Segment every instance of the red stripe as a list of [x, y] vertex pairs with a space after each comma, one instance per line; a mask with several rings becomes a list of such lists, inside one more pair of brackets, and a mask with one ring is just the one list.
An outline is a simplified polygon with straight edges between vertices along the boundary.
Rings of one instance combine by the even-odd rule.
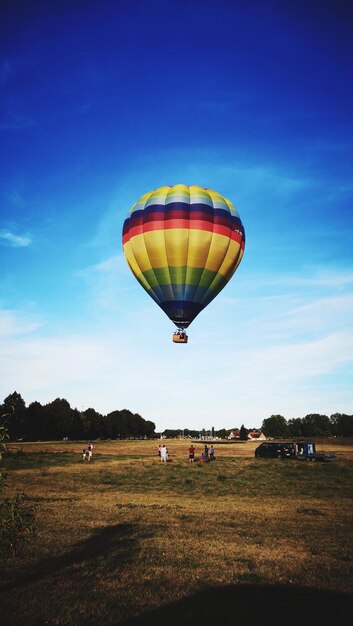
[[193, 220], [172, 219], [174, 220], [149, 222], [133, 226], [128, 232], [124, 234], [122, 240], [124, 244], [133, 237], [140, 234], [157, 230], [181, 229], [192, 230], [201, 230], [218, 234], [228, 237], [242, 245], [244, 249], [244, 241], [241, 233], [237, 231], [232, 231], [227, 227], [217, 224], [212, 224], [209, 222]]

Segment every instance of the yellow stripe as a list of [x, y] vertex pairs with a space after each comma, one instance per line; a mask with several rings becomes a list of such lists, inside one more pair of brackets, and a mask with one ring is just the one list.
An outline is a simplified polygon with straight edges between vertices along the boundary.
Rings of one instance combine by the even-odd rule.
[[169, 198], [173, 199], [174, 195], [180, 199], [184, 198], [188, 202], [203, 201], [207, 204], [216, 208], [226, 208], [228, 207], [232, 214], [238, 215], [238, 213], [232, 202], [214, 190], [206, 189], [196, 185], [188, 186], [182, 184], [178, 184], [171, 187], [167, 186], [162, 186], [152, 191], [146, 193], [131, 207], [130, 212], [131, 213], [136, 210], [146, 208], [144, 207], [155, 203], [166, 204]]
[[[142, 236], [144, 240], [145, 246], [149, 260], [150, 265], [154, 268], [160, 267], [164, 267], [168, 266], [168, 261], [166, 251], [165, 234], [165, 230], [157, 230], [153, 231], [145, 232]], [[139, 263], [142, 270], [145, 271], [145, 268]]]
[[227, 254], [228, 249], [230, 240], [229, 237], [219, 234], [213, 233], [208, 255], [207, 261], [205, 265], [205, 269], [218, 272], [220, 267], [222, 264], [224, 259]]
[[167, 195], [170, 190], [170, 188], [166, 186], [164, 186], [157, 189], [152, 192], [150, 192], [148, 200], [146, 202], [146, 207], [147, 207], [154, 204], [165, 204], [165, 202]]
[[146, 248], [144, 236], [143, 234], [130, 238], [131, 248], [132, 252], [136, 260], [137, 265], [142, 272], [152, 268], [151, 262], [148, 255]]
[[148, 199], [151, 194], [151, 192], [147, 192], [132, 206], [129, 212], [131, 214], [133, 211], [138, 210], [144, 209], [146, 203]]
[[183, 228], [185, 229], [165, 229], [165, 242], [168, 261], [168, 265], [172, 267], [179, 267], [186, 266], [188, 257], [189, 237], [190, 230]]
[[138, 279], [141, 284], [146, 290], [150, 289], [149, 283], [148, 283], [143, 274], [136, 260], [131, 247], [130, 242], [126, 242], [124, 246], [124, 254], [133, 274]]
[[194, 185], [189, 187], [190, 193], [190, 202], [192, 203], [196, 201], [201, 201], [201, 200], [206, 204], [210, 206], [213, 206], [212, 199], [208, 191], [203, 188], [199, 186]]
[[223, 275], [227, 274], [229, 266], [233, 264], [239, 253], [240, 245], [226, 236], [208, 231], [190, 229], [168, 229], [148, 232], [131, 237], [124, 245], [124, 251], [131, 266], [135, 262], [141, 273], [154, 268], [169, 266], [173, 267], [184, 266], [203, 268], [207, 270], [219, 272]]
[[209, 231], [189, 229], [189, 245], [188, 256], [187, 260], [186, 265], [193, 267], [205, 268], [205, 265], [207, 261], [209, 249], [211, 244], [213, 233]]
[[242, 257], [243, 253], [239, 244], [235, 240], [230, 240], [230, 244], [226, 255], [218, 271], [219, 273], [228, 278], [232, 276], [236, 268], [239, 264]]
[[184, 198], [189, 202], [190, 195], [189, 190], [189, 189], [186, 185], [182, 184], [178, 184], [168, 189], [168, 193], [166, 199], [168, 203], [168, 199], [169, 200], [171, 196], [180, 196]]

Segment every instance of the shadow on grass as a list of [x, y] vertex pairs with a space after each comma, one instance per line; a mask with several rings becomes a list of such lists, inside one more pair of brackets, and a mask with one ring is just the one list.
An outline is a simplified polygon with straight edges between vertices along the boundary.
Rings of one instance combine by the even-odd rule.
[[20, 575], [11, 581], [0, 584], [0, 592], [11, 590], [28, 585], [54, 575], [63, 569], [84, 564], [87, 571], [92, 570], [96, 572], [101, 568], [105, 571], [113, 571], [117, 570], [131, 560], [136, 548], [136, 540], [132, 539], [133, 525], [129, 524], [118, 524], [97, 530], [87, 539], [80, 542], [70, 551], [60, 556], [40, 560], [31, 567], [31, 571]]
[[152, 624], [156, 626], [168, 624], [168, 626], [192, 626], [203, 621], [224, 626], [235, 626], [240, 625], [253, 626], [267, 623], [273, 626], [296, 626], [300, 623], [307, 624], [325, 625], [344, 624], [347, 620], [346, 616], [352, 614], [353, 606], [353, 596], [347, 594], [318, 590], [306, 587], [278, 585], [254, 585], [244, 584], [219, 587], [211, 587], [180, 600], [146, 613], [140, 617], [121, 622], [119, 626], [146, 626]]

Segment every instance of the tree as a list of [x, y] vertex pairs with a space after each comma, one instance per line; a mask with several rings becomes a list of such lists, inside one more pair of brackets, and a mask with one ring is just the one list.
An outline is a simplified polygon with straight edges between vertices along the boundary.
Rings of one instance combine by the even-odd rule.
[[118, 438], [122, 439], [127, 437], [129, 434], [129, 424], [131, 412], [129, 410], [123, 409], [122, 411], [116, 410], [108, 414], [105, 418], [105, 425], [108, 438]]
[[261, 429], [266, 437], [283, 438], [288, 436], [288, 428], [287, 423], [284, 417], [280, 415], [272, 415], [270, 418], [264, 419], [262, 425]]
[[166, 437], [169, 438], [178, 438], [180, 435], [180, 429], [165, 429], [162, 434]]
[[135, 438], [137, 437], [144, 436], [145, 432], [144, 425], [144, 421], [142, 417], [138, 414], [133, 414], [130, 416], [129, 423], [129, 434]]
[[3, 403], [2, 409], [1, 413], [6, 413], [13, 410], [12, 409], [13, 406], [14, 415], [8, 424], [8, 432], [10, 439], [18, 439], [26, 437], [26, 425], [25, 421], [26, 407], [25, 402], [20, 394], [15, 391], [6, 398]]
[[199, 431], [197, 430], [183, 429], [184, 438], [185, 437], [187, 437], [198, 438], [199, 434]]
[[247, 441], [248, 435], [248, 431], [243, 424], [240, 429], [239, 439], [242, 441]]
[[353, 437], [353, 415], [341, 414], [337, 413], [330, 416], [330, 420], [331, 428], [332, 435], [339, 437]]
[[47, 427], [48, 425], [48, 431], [49, 438], [57, 439], [61, 439], [70, 435], [73, 429], [75, 413], [73, 409], [71, 409], [69, 402], [65, 399], [56, 398], [54, 401], [46, 405], [45, 408], [48, 420]]
[[145, 422], [145, 434], [147, 437], [147, 438], [155, 436], [155, 430], [156, 426], [152, 421], [148, 420], [146, 421]]
[[[19, 493], [11, 498], [6, 498], [0, 502], [0, 556], [4, 561], [13, 556], [22, 550], [24, 546], [28, 543], [29, 535], [34, 533], [35, 529], [35, 524], [34, 511], [24, 499], [24, 495]], [[14, 413], [14, 405], [5, 402], [0, 413], [0, 461], [2, 458], [2, 454], [6, 449], [5, 442], [8, 438], [7, 425], [9, 422], [9, 418], [13, 419]], [[0, 468], [0, 491], [4, 486], [5, 474]], [[21, 408], [21, 403], [19, 400], [19, 405]]]
[[[9, 417], [13, 416], [14, 410], [14, 406], [5, 408], [2, 406], [0, 413], [0, 462], [2, 459], [2, 453], [6, 451], [5, 441], [9, 439], [8, 431], [6, 427], [6, 423]], [[0, 491], [3, 486], [3, 482], [5, 475], [0, 466]]]
[[36, 440], [43, 439], [46, 428], [47, 423], [45, 407], [38, 402], [32, 402], [28, 407], [26, 411], [26, 438], [30, 440]]
[[302, 419], [300, 418], [293, 418], [288, 421], [288, 436], [290, 437], [297, 438], [301, 438], [303, 435]]
[[331, 426], [329, 418], [325, 415], [315, 414], [307, 414], [302, 420], [302, 435], [305, 437], [326, 436], [330, 435]]
[[104, 431], [103, 416], [92, 408], [89, 408], [82, 413], [81, 414], [81, 433], [84, 433], [85, 438], [90, 439], [95, 439], [99, 437], [105, 436]]
[[88, 433], [89, 429], [89, 421], [85, 419], [84, 414], [80, 412], [77, 408], [72, 409], [72, 420], [71, 429], [67, 436], [71, 439], [91, 438]]

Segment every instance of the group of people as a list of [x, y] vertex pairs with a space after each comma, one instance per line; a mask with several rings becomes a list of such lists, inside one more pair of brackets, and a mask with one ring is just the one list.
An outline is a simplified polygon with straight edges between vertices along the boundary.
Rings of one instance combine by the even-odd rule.
[[166, 445], [159, 445], [158, 448], [158, 452], [160, 459], [161, 462], [167, 462], [168, 460], [168, 447], [167, 449]]
[[[206, 443], [203, 452], [201, 453], [201, 457], [200, 459], [201, 463], [207, 462], [211, 461], [215, 459], [215, 451], [212, 443], [209, 448]], [[167, 462], [169, 455], [167, 446], [165, 444], [163, 445], [160, 444], [158, 447], [158, 455], [161, 462]], [[192, 443], [188, 450], [189, 462], [195, 462], [195, 452], [196, 448]]]
[[82, 460], [84, 461], [88, 460], [89, 462], [92, 460], [93, 450], [93, 443], [91, 442], [89, 442], [87, 446], [87, 450], [84, 448], [83, 447], [82, 454]]
[[[201, 455], [200, 461], [202, 463], [211, 461], [215, 459], [215, 451], [212, 443], [209, 448], [205, 443], [204, 449]], [[87, 446], [87, 449], [83, 447], [82, 454], [82, 460], [90, 462], [92, 460], [93, 450], [93, 443], [90, 441]], [[158, 447], [158, 455], [162, 463], [168, 462], [169, 455], [167, 446], [165, 444], [161, 445], [161, 443]], [[188, 450], [188, 456], [191, 463], [195, 462], [195, 454], [196, 448], [192, 443]]]
[[[205, 443], [204, 450], [201, 454], [201, 460], [200, 458], [201, 463], [207, 462], [211, 461], [215, 459], [215, 451], [212, 443], [208, 449], [207, 443], [206, 445]], [[195, 448], [192, 443], [188, 450], [189, 456], [189, 462], [195, 462], [195, 452], [196, 448]]]

